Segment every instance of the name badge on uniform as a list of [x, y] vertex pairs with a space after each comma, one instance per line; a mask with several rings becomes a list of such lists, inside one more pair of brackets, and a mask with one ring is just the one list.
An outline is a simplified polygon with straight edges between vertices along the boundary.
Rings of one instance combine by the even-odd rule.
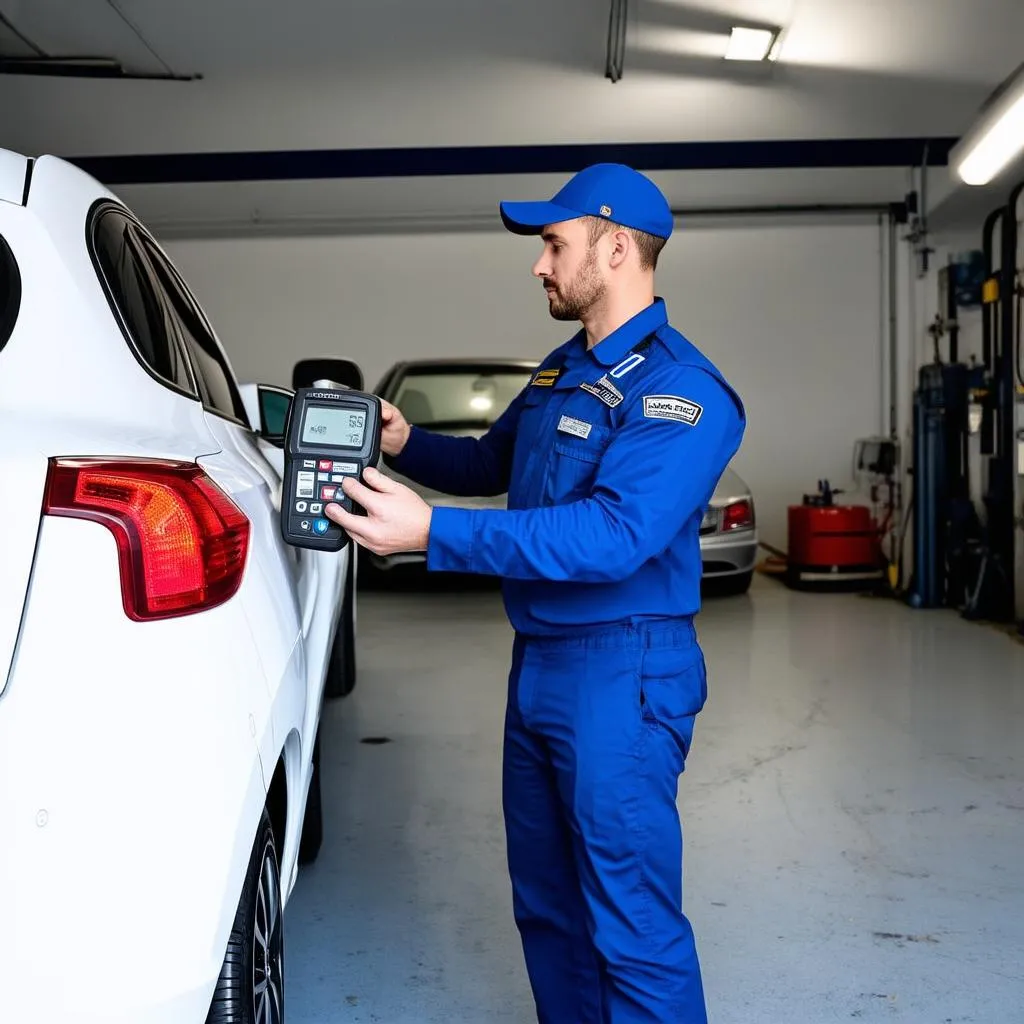
[[596, 383], [584, 382], [580, 384], [580, 388], [595, 396], [611, 408], [617, 407], [623, 400], [623, 395], [605, 374]]
[[562, 415], [557, 428], [559, 431], [577, 436], [584, 439], [588, 438], [592, 429], [592, 424], [586, 422], [566, 415]]
[[563, 368], [553, 368], [540, 370], [536, 372], [530, 381], [530, 386], [552, 387], [557, 381], [563, 372]]

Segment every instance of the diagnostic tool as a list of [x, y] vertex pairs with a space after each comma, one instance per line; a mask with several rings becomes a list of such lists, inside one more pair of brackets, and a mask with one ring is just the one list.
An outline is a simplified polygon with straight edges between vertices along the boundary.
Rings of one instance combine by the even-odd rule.
[[360, 479], [364, 470], [379, 461], [381, 433], [381, 403], [377, 396], [352, 390], [333, 381], [317, 380], [311, 386], [297, 389], [289, 409], [285, 432], [283, 493], [281, 503], [281, 529], [284, 540], [293, 546], [332, 551], [339, 551], [348, 541], [344, 530], [324, 515], [325, 505], [334, 502], [351, 512], [361, 513], [343, 491], [342, 482], [349, 475]]

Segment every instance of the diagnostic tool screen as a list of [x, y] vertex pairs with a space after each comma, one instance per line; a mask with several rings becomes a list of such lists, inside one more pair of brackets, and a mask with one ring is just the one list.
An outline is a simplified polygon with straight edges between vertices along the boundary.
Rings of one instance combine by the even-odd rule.
[[310, 405], [307, 409], [303, 425], [302, 442], [314, 446], [325, 445], [358, 449], [362, 447], [365, 433], [367, 413], [363, 410], [348, 408]]

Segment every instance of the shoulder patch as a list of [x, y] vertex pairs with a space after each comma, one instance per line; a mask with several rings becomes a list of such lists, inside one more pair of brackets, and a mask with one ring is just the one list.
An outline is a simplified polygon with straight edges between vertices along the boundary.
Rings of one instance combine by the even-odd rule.
[[611, 408], [617, 407], [623, 400], [623, 395], [612, 383], [608, 376], [604, 375], [596, 383], [584, 382], [580, 384], [580, 388], [595, 396]]
[[674, 420], [696, 426], [703, 413], [703, 407], [697, 403], [681, 397], [668, 395], [649, 395], [644, 397], [644, 416], [650, 418], [658, 418]]
[[554, 368], [550, 369], [543, 369], [537, 371], [529, 382], [531, 386], [539, 386], [552, 387], [560, 377], [563, 372], [563, 368]]

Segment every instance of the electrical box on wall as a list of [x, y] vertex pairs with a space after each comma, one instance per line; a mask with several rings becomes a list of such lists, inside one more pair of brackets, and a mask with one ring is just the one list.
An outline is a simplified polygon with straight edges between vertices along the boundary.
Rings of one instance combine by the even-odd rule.
[[980, 250], [972, 250], [955, 254], [951, 264], [956, 306], [960, 308], [976, 308], [982, 304], [982, 294], [986, 273], [985, 254]]

